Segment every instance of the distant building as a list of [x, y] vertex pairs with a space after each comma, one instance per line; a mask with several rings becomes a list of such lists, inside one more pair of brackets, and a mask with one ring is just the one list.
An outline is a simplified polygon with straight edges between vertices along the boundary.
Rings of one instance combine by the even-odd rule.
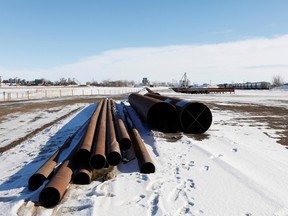
[[150, 82], [149, 82], [148, 78], [144, 77], [142, 80], [142, 85], [147, 85], [148, 86]]

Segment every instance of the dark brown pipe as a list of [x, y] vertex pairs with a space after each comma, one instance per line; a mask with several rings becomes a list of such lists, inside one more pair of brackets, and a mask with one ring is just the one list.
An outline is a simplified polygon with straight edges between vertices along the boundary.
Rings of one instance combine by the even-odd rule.
[[77, 170], [74, 176], [73, 181], [74, 184], [79, 184], [83, 185], [85, 184], [89, 184], [91, 183], [92, 175], [92, 169], [89, 164], [88, 164], [85, 163], [81, 165]]
[[85, 131], [87, 126], [87, 120], [73, 135], [69, 137], [59, 149], [42, 165], [29, 179], [28, 184], [28, 188], [33, 191], [38, 189], [44, 182], [45, 181], [53, 176], [54, 172], [54, 169], [59, 161], [58, 160], [59, 157], [63, 150], [69, 147], [74, 137], [79, 133], [83, 133], [84, 129]]
[[133, 128], [129, 129], [130, 135], [132, 141], [135, 154], [137, 158], [141, 173], [146, 173], [146, 174], [155, 172], [155, 167], [153, 162], [145, 146], [139, 133], [137, 129]]
[[126, 120], [129, 129], [130, 139], [131, 137], [132, 144], [138, 163], [140, 170], [141, 173], [149, 174], [150, 173], [154, 173], [155, 171], [155, 167], [153, 162], [146, 148], [138, 131], [135, 126], [129, 113], [124, 104], [124, 111], [123, 109], [127, 122]]
[[90, 120], [88, 128], [85, 135], [84, 139], [82, 143], [78, 149], [76, 155], [76, 160], [78, 164], [84, 163], [88, 163], [89, 161], [91, 149], [96, 128], [97, 123], [99, 116], [103, 103], [103, 98], [99, 103], [97, 107]]
[[205, 104], [198, 102], [192, 102], [180, 99], [181, 98], [172, 97], [168, 97], [160, 95], [153, 94], [147, 93], [146, 96], [164, 101], [172, 104], [176, 107], [179, 117], [178, 116], [179, 122], [179, 124], [182, 130], [187, 133], [197, 134], [201, 134], [208, 130], [211, 125], [212, 121], [212, 114], [210, 110]]
[[146, 121], [151, 128], [155, 128], [161, 131], [166, 132], [175, 132], [177, 129], [177, 113], [176, 109], [172, 104], [161, 101], [161, 100], [150, 97], [145, 96], [135, 93], [133, 93], [129, 95], [128, 100], [131, 105], [144, 121]]
[[40, 193], [39, 197], [39, 201], [44, 207], [49, 208], [50, 208], [58, 204], [64, 195], [71, 181], [73, 176], [73, 172], [75, 168], [75, 164], [73, 160], [75, 156], [76, 151], [79, 146], [79, 145], [83, 140], [83, 136], [79, 142], [70, 153], [69, 155], [60, 166], [53, 177], [51, 179], [45, 187]]
[[107, 161], [109, 165], [114, 166], [118, 165], [120, 163], [122, 158], [119, 144], [116, 138], [116, 135], [113, 120], [111, 106], [111, 100], [108, 100], [107, 107], [107, 117], [106, 128], [107, 126], [106, 133], [106, 151]]
[[103, 168], [106, 164], [105, 148], [106, 142], [106, 126], [107, 106], [107, 99], [105, 99], [103, 103], [103, 107], [102, 108], [100, 117], [97, 125], [95, 137], [93, 141], [93, 144], [91, 152], [90, 163], [91, 167], [95, 169], [99, 169]]
[[131, 146], [131, 141], [128, 133], [124, 123], [121, 117], [115, 101], [113, 100], [111, 100], [111, 105], [113, 117], [115, 130], [117, 139], [121, 150], [126, 150], [130, 148]]

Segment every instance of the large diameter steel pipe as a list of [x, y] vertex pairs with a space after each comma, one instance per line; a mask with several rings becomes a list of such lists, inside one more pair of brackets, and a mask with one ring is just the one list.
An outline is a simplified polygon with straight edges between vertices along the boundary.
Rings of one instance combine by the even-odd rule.
[[211, 125], [212, 121], [212, 114], [210, 110], [205, 104], [198, 102], [192, 102], [180, 99], [181, 98], [172, 97], [168, 97], [160, 95], [148, 93], [147, 92], [146, 96], [157, 99], [173, 104], [176, 108], [178, 112], [179, 117], [179, 124], [182, 130], [187, 133], [197, 134], [201, 134], [208, 130]]
[[90, 162], [91, 167], [95, 169], [99, 169], [103, 168], [106, 164], [106, 156], [105, 152], [106, 138], [106, 126], [107, 106], [107, 99], [105, 99], [103, 103], [103, 107], [102, 108], [101, 113], [97, 126], [96, 131], [95, 138], [93, 141], [91, 153]]
[[76, 154], [76, 159], [77, 163], [81, 164], [82, 163], [88, 163], [89, 161], [91, 150], [92, 145], [95, 132], [97, 123], [99, 116], [103, 103], [103, 98], [98, 104], [98, 105], [90, 120], [88, 127], [88, 128], [84, 137], [84, 139], [82, 143], [79, 147]]
[[155, 98], [149, 97], [135, 93], [133, 93], [129, 95], [128, 100], [131, 105], [136, 111], [144, 121], [146, 121], [151, 128], [155, 128], [161, 131], [166, 132], [175, 132], [177, 129], [177, 112], [175, 107], [171, 104], [160, 100]]
[[115, 101], [113, 100], [111, 100], [111, 105], [113, 117], [115, 130], [117, 139], [121, 150], [126, 150], [130, 148], [131, 146], [131, 140], [129, 136], [128, 132], [122, 119], [118, 109]]
[[106, 133], [106, 151], [107, 161], [109, 165], [114, 166], [118, 165], [121, 162], [122, 158], [119, 144], [116, 138], [116, 135], [113, 120], [111, 106], [111, 100], [108, 100], [107, 107], [107, 117], [106, 128], [107, 126]]

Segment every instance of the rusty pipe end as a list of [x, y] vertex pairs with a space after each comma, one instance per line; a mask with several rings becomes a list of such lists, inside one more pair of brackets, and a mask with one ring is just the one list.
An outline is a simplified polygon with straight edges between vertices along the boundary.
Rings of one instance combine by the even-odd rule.
[[116, 166], [117, 165], [121, 162], [122, 158], [121, 154], [119, 152], [113, 151], [114, 152], [110, 152], [107, 156], [107, 160], [108, 164], [112, 166]]
[[88, 163], [89, 161], [90, 155], [90, 151], [86, 149], [79, 149], [76, 154], [75, 159], [76, 162], [80, 164], [83, 163]]
[[123, 150], [128, 150], [131, 146], [131, 140], [128, 138], [121, 138], [123, 139], [119, 140], [119, 145], [122, 151]]
[[40, 194], [39, 199], [40, 202], [44, 207], [49, 208], [56, 206], [59, 202], [61, 197], [60, 193], [56, 188], [52, 187], [47, 187], [43, 189]]
[[205, 104], [198, 102], [190, 102], [192, 103], [187, 103], [181, 110], [179, 118], [180, 125], [182, 129], [185, 133], [200, 134], [201, 134], [208, 130], [212, 123], [212, 114], [210, 110]]
[[155, 171], [155, 167], [153, 163], [151, 162], [147, 162], [143, 164], [142, 165], [140, 169], [140, 172], [145, 174], [154, 173]]
[[106, 163], [106, 157], [104, 155], [100, 154], [96, 154], [90, 158], [90, 164], [92, 168], [96, 169], [100, 169], [105, 167]]
[[147, 123], [152, 127], [164, 132], [173, 132], [177, 131], [177, 112], [175, 107], [171, 104], [164, 102], [158, 102], [160, 103], [155, 103], [150, 109], [147, 116]]
[[29, 190], [34, 191], [38, 189], [47, 179], [44, 175], [39, 173], [36, 173], [34, 174], [29, 178], [28, 185]]
[[73, 183], [83, 185], [88, 184], [92, 183], [91, 182], [92, 173], [87, 170], [81, 170], [81, 172], [76, 173], [73, 179]]

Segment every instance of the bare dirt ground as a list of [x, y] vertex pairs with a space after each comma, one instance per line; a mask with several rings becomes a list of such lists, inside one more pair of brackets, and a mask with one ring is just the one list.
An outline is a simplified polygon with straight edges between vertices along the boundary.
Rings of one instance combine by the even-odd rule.
[[[281, 137], [277, 142], [280, 144], [288, 146], [288, 109], [281, 107], [275, 107], [260, 105], [241, 103], [235, 105], [235, 103], [230, 105], [226, 105], [214, 103], [206, 103], [211, 109], [228, 110], [238, 113], [241, 113], [243, 117], [239, 118], [239, 122], [244, 122], [242, 121], [250, 122], [250, 126], [253, 127], [257, 126], [256, 122], [265, 123], [271, 128], [279, 131], [277, 132]], [[270, 134], [265, 134], [268, 136]]]

